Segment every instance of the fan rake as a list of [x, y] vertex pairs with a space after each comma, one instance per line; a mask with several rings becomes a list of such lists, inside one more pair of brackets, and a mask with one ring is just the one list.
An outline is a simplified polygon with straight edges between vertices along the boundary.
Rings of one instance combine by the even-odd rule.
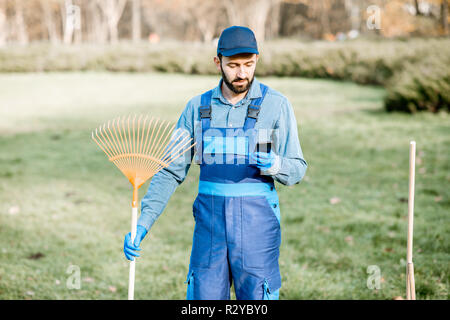
[[[131, 230], [131, 240], [133, 243], [136, 235], [137, 223], [138, 197], [138, 189], [149, 179], [162, 169], [168, 167], [170, 163], [174, 161], [193, 147], [192, 140], [188, 132], [178, 129], [174, 130], [175, 124], [171, 125], [169, 121], [161, 121], [157, 118], [140, 115], [137, 119], [136, 115], [133, 117], [129, 116], [116, 118], [107, 122], [92, 132], [92, 138], [108, 157], [110, 161], [114, 163], [128, 179], [133, 187]], [[129, 301], [134, 299], [135, 259], [130, 262], [128, 297]]]

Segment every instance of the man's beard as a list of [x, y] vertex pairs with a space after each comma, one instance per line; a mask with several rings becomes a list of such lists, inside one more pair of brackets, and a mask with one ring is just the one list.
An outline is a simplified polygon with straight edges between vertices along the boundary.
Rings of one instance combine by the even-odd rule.
[[[242, 78], [236, 78], [232, 81], [230, 82], [223, 71], [222, 66], [220, 66], [221, 68], [222, 78], [225, 83], [230, 90], [237, 94], [239, 94], [248, 91], [252, 84], [254, 79], [254, 75], [252, 78], [250, 82], [248, 78], [240, 79]], [[235, 87], [233, 84], [233, 82], [238, 81], [240, 80], [247, 80], [247, 85], [244, 87]]]

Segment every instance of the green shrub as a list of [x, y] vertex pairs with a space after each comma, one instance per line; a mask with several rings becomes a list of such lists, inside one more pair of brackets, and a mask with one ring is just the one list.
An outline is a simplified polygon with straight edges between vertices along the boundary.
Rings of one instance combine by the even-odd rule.
[[[256, 72], [256, 76], [299, 77], [332, 79], [351, 81], [361, 84], [383, 85], [387, 87], [386, 109], [410, 112], [424, 110], [433, 111], [448, 110], [448, 88], [449, 84], [448, 74], [450, 51], [450, 39], [422, 39], [403, 40], [370, 40], [364, 39], [331, 43], [321, 41], [305, 42], [283, 39], [270, 41], [260, 44], [261, 57]], [[121, 42], [115, 45], [103, 45], [83, 44], [68, 46], [43, 43], [35, 43], [27, 47], [11, 46], [0, 48], [0, 72], [30, 72], [53, 71], [100, 70], [123, 72], [160, 72], [194, 74], [218, 74], [212, 59], [215, 54], [214, 44], [179, 42], [163, 42], [158, 44]]]
[[400, 72], [393, 77], [387, 84], [387, 95], [385, 99], [385, 106], [387, 111], [400, 111], [411, 112], [424, 111], [437, 112], [441, 110], [450, 111], [450, 54], [444, 50], [429, 56], [416, 64], [409, 64]]

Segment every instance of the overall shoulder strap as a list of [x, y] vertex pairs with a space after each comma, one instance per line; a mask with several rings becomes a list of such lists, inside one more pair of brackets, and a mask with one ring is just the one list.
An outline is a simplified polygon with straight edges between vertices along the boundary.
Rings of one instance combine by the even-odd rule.
[[248, 105], [247, 115], [244, 126], [244, 130], [246, 130], [250, 128], [253, 128], [258, 118], [258, 116], [260, 111], [260, 107], [263, 101], [268, 90], [268, 86], [264, 85], [265, 84], [260, 83], [260, 89], [262, 94], [260, 98], [253, 99], [249, 106]]
[[201, 101], [199, 109], [200, 115], [200, 120], [202, 123], [202, 131], [207, 129], [210, 127], [211, 115], [211, 104], [212, 90], [209, 90], [201, 95]]

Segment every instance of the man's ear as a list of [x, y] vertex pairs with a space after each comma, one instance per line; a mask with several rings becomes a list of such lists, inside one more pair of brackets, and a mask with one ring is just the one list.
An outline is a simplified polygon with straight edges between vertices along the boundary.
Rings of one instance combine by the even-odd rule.
[[216, 56], [214, 58], [214, 63], [215, 63], [218, 70], [219, 71], [221, 71], [220, 65], [221, 63], [220, 59]]

